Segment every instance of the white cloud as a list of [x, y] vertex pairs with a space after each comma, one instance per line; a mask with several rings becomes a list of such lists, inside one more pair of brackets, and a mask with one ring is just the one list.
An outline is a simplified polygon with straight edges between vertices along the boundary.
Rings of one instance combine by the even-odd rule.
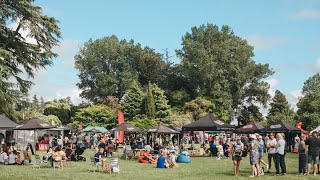
[[270, 79], [265, 81], [270, 85], [269, 91], [268, 91], [271, 96], [274, 96], [276, 87], [278, 86], [280, 82], [279, 81], [278, 79]]
[[255, 46], [253, 47], [257, 50], [260, 50], [272, 48], [278, 46], [287, 42], [287, 40], [286, 38], [278, 37], [266, 37], [258, 35], [250, 35], [245, 38], [248, 42], [250, 45]]
[[74, 88], [72, 89], [59, 89], [56, 93], [56, 98], [59, 99], [67, 97], [70, 97], [72, 102], [75, 104], [78, 104], [82, 102], [84, 100], [79, 96], [81, 92], [78, 88]]
[[297, 19], [301, 20], [308, 19], [320, 19], [320, 11], [315, 9], [305, 9], [301, 10], [294, 15], [294, 18]]
[[316, 62], [312, 65], [311, 65], [307, 68], [310, 69], [315, 73], [316, 73], [320, 72], [320, 58], [316, 59]]
[[285, 93], [287, 100], [291, 107], [296, 111], [297, 109], [297, 104], [299, 100], [299, 97], [302, 97], [302, 91], [300, 88], [299, 90], [295, 90]]
[[39, 70], [36, 74], [35, 78], [32, 80], [35, 84], [31, 89], [29, 93], [31, 97], [35, 94], [42, 97], [47, 101], [55, 99], [66, 98], [67, 96], [71, 97], [72, 102], [76, 104], [80, 103], [83, 99], [79, 97], [80, 91], [76, 86], [76, 84], [78, 81], [74, 67], [74, 56], [79, 49], [80, 41], [71, 39], [65, 39], [60, 42], [59, 46], [56, 47], [52, 50], [60, 56], [54, 60], [54, 64], [52, 67], [48, 67], [48, 70]]

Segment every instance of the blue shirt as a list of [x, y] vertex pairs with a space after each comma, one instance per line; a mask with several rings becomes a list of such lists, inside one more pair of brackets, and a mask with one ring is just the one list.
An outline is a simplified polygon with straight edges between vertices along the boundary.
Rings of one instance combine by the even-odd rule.
[[165, 158], [162, 156], [160, 156], [157, 161], [157, 168], [165, 168], [164, 163], [165, 165]]

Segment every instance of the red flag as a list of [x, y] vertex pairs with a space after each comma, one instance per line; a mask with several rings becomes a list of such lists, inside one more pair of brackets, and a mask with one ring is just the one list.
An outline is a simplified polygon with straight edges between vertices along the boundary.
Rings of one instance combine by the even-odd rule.
[[[122, 111], [120, 110], [118, 110], [118, 124], [120, 124], [124, 123], [124, 115]], [[118, 138], [119, 142], [123, 142], [124, 138], [124, 132], [122, 131], [118, 131]]]

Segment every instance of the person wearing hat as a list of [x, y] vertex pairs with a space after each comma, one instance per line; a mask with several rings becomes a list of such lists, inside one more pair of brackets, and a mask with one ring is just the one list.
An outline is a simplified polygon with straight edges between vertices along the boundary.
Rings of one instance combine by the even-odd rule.
[[251, 134], [250, 137], [251, 142], [249, 148], [250, 146], [250, 157], [251, 171], [252, 173], [250, 177], [260, 176], [260, 171], [259, 173], [260, 168], [259, 163], [260, 158], [259, 151], [260, 144], [258, 140], [257, 141], [256, 136], [255, 134]]

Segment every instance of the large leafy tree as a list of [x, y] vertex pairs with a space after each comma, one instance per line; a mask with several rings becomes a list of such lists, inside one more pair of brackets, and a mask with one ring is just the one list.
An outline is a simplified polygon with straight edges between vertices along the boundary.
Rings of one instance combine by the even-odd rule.
[[263, 114], [260, 112], [258, 107], [254, 105], [249, 105], [251, 106], [243, 106], [239, 109], [238, 120], [238, 125], [244, 125], [249, 121], [253, 120], [256, 121], [260, 121], [260, 122], [264, 120]]
[[117, 118], [116, 114], [112, 111], [110, 107], [103, 105], [93, 105], [86, 107], [78, 110], [73, 118], [72, 126], [78, 126], [76, 125], [81, 124], [84, 126], [90, 126], [88, 125], [95, 126], [101, 126], [106, 127], [110, 129], [115, 126], [117, 122]]
[[298, 110], [297, 112], [299, 119], [297, 120], [302, 121], [303, 125], [306, 129], [311, 130], [317, 127], [320, 123], [320, 76], [319, 73], [316, 74], [305, 81], [303, 89], [303, 97], [300, 98], [298, 104], [297, 103]]
[[252, 60], [254, 55], [253, 51], [253, 47], [248, 44], [246, 40], [242, 39], [234, 34], [228, 26], [222, 26], [221, 30], [217, 25], [209, 24], [198, 27], [193, 27], [190, 33], [188, 32], [182, 37], [182, 48], [176, 51], [177, 56], [181, 58], [181, 63], [178, 68], [182, 78], [187, 81], [185, 89], [189, 89], [193, 98], [200, 95], [209, 98], [214, 104], [217, 109], [213, 110], [222, 116], [228, 115], [223, 119], [230, 120], [233, 115], [233, 110], [245, 106], [250, 106], [256, 103], [260, 103], [265, 106], [270, 96], [268, 93], [269, 84], [262, 80], [273, 73], [269, 68], [269, 64], [258, 64]]
[[133, 40], [128, 41], [126, 40], [120, 40], [115, 36], [112, 36], [94, 40], [89, 40], [75, 57], [75, 62], [76, 68], [79, 72], [80, 83], [77, 84], [82, 91], [81, 96], [94, 102], [102, 102], [109, 96], [114, 96], [118, 98], [121, 98], [134, 80], [138, 80], [142, 86], [146, 85], [149, 81], [156, 83], [163, 81], [167, 73], [165, 69], [169, 66], [162, 60], [161, 54], [157, 53], [152, 49], [148, 47], [142, 48], [140, 44], [135, 44]]
[[[27, 93], [32, 83], [28, 78], [29, 77], [33, 78], [36, 71], [47, 66], [52, 64], [52, 59], [58, 55], [51, 51], [53, 47], [56, 46], [60, 37], [60, 31], [56, 19], [43, 15], [41, 7], [35, 5], [33, 0], [2, 0], [0, 3], [0, 87], [1, 93], [0, 104], [0, 112], [6, 112], [13, 102], [14, 103], [21, 97], [21, 93]], [[27, 33], [27, 38], [21, 34], [23, 30]], [[33, 41], [27, 41], [28, 37]], [[24, 77], [22, 74], [28, 75]]]

